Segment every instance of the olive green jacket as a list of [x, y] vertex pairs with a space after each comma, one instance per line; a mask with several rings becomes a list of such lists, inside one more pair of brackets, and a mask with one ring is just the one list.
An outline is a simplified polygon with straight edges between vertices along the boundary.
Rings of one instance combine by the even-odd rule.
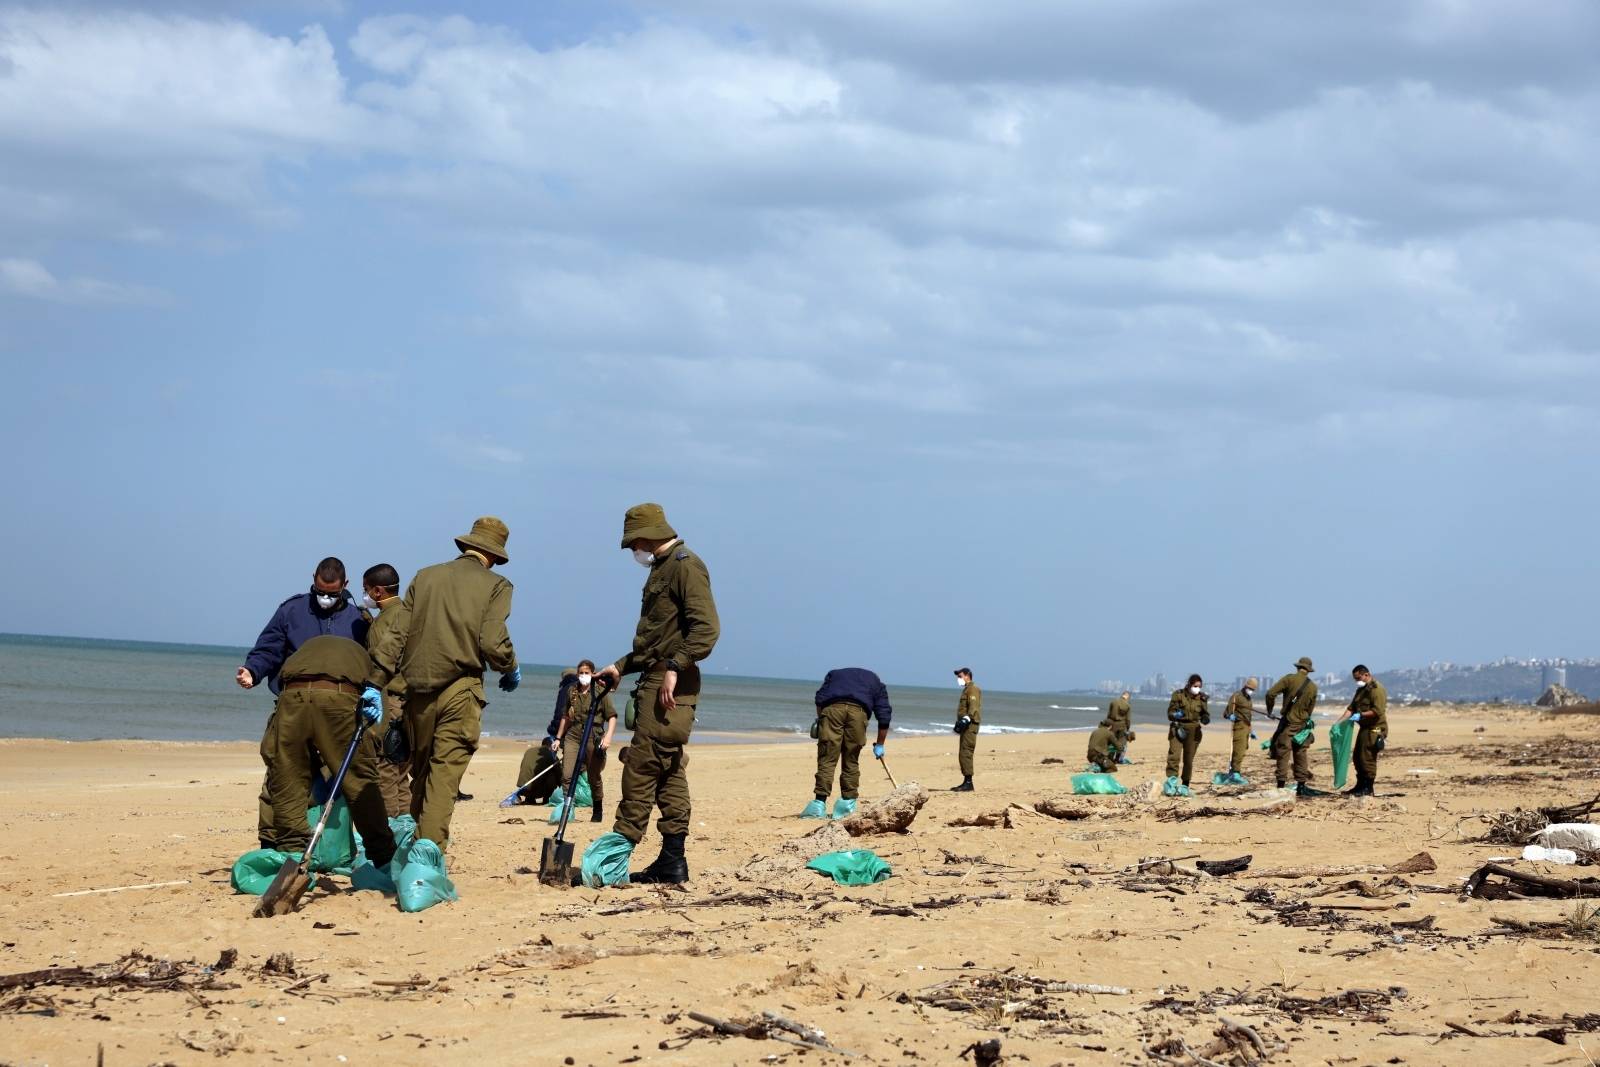
[[[1207, 703], [1201, 696], [1189, 694], [1186, 688], [1180, 688], [1173, 693], [1169, 702], [1168, 719], [1176, 725], [1202, 727], [1201, 712], [1206, 709]], [[1181, 711], [1182, 716], [1181, 720], [1172, 720], [1171, 713], [1175, 710]]]
[[1363, 687], [1358, 689], [1349, 706], [1350, 711], [1362, 713], [1357, 727], [1364, 732], [1374, 731], [1377, 737], [1387, 737], [1387, 694], [1385, 689], [1377, 679], [1373, 678]]
[[484, 566], [475, 556], [465, 553], [454, 560], [418, 571], [403, 599], [404, 622], [386, 633], [382, 646], [373, 645], [374, 675], [370, 683], [381, 689], [398, 673], [411, 692], [437, 693], [468, 677], [480, 681], [487, 668], [503, 674], [518, 666], [507, 624], [512, 602], [513, 583]]
[[676, 696], [693, 696], [699, 693], [699, 672], [696, 665], [710, 655], [720, 636], [720, 623], [706, 564], [680, 542], [669, 547], [652, 565], [643, 588], [640, 615], [631, 651], [613, 664], [620, 674], [648, 672], [659, 667], [679, 672]]
[[1115, 734], [1120, 737], [1128, 734], [1131, 729], [1131, 702], [1119, 696], [1110, 700], [1106, 717]]
[[957, 721], [964, 716], [968, 717], [973, 724], [980, 724], [982, 713], [982, 694], [975, 682], [969, 682], [963, 689], [959, 699], [956, 714]]
[[[394, 597], [386, 601], [370, 626], [368, 636], [368, 648], [378, 649], [395, 642], [403, 642], [409, 616], [402, 598]], [[407, 690], [404, 678], [396, 673], [389, 681], [384, 691], [391, 696], [402, 698]], [[397, 629], [401, 632], [397, 635], [392, 633]]]
[[325, 679], [357, 686], [364, 684], [371, 667], [367, 649], [351, 638], [335, 635], [319, 635], [308, 640], [287, 659], [280, 670], [279, 677], [284, 685], [300, 680]]
[[1236, 732], [1248, 732], [1253, 720], [1253, 704], [1251, 698], [1241, 689], [1233, 694], [1228, 703], [1225, 714], [1232, 714], [1234, 718], [1233, 727]]
[[1285, 729], [1297, 734], [1311, 720], [1318, 694], [1317, 686], [1308, 673], [1297, 670], [1281, 677], [1265, 694], [1266, 708], [1269, 714], [1273, 709], [1276, 699], [1281, 696], [1285, 702], [1282, 714]]
[[[569, 692], [568, 702], [563, 724], [557, 732], [563, 739], [569, 731], [576, 730], [581, 732], [585, 718], [588, 714], [594, 691], [593, 683], [588, 691], [583, 691], [574, 685]], [[595, 725], [596, 737], [603, 736], [603, 728], [606, 721], [617, 718], [617, 712], [608, 691], [602, 699]]]

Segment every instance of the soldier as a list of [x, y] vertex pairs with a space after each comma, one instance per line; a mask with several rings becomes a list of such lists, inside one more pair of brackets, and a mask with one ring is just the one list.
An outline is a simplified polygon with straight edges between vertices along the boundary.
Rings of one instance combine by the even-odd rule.
[[860, 778], [859, 755], [866, 742], [866, 730], [869, 713], [877, 719], [877, 732], [872, 754], [882, 760], [893, 714], [886, 687], [875, 673], [863, 668], [842, 668], [829, 671], [813, 697], [817, 713], [817, 761], [813, 800], [801, 813], [802, 818], [822, 818], [826, 816], [826, 801], [831, 792], [835, 769], [839, 768], [840, 799], [833, 809], [833, 819], [843, 818], [856, 810]]
[[514, 586], [491, 569], [506, 562], [507, 525], [496, 517], [477, 518], [469, 534], [454, 539], [461, 554], [455, 560], [425, 568], [416, 574], [403, 599], [404, 625], [391, 629], [373, 650], [374, 671], [369, 684], [381, 690], [398, 673], [407, 687], [403, 708], [412, 756], [410, 812], [418, 824], [413, 853], [423, 844], [428, 860], [445, 849], [459, 786], [479, 742], [483, 706], [483, 674], [487, 668], [500, 672], [499, 688], [510, 693], [520, 684], [521, 673], [507, 627]]
[[1387, 734], [1387, 693], [1384, 687], [1364, 665], [1357, 665], [1351, 673], [1357, 688], [1348, 710], [1352, 719], [1358, 721], [1358, 733], [1354, 748], [1354, 758], [1357, 774], [1357, 784], [1345, 795], [1352, 796], [1373, 796], [1377, 772], [1378, 756], [1385, 746]]
[[1088, 742], [1087, 759], [1091, 766], [1087, 769], [1104, 773], [1115, 773], [1121, 751], [1116, 742], [1116, 725], [1108, 718], [1103, 720], [1091, 734]]
[[[350, 597], [345, 567], [340, 558], [328, 557], [317, 563], [309, 592], [297, 594], [280, 603], [235, 675], [236, 684], [245, 689], [253, 689], [265, 682], [275, 698], [280, 689], [279, 671], [288, 658], [312, 637], [326, 635], [347, 637], [364, 644], [368, 642], [369, 617]], [[280, 847], [273, 837], [275, 803], [271, 797], [272, 755], [279, 748], [273, 734], [276, 722], [276, 703], [266, 725], [259, 751], [266, 768], [258, 801], [258, 835], [262, 849]], [[322, 768], [313, 768], [314, 773], [320, 777]]]
[[570, 802], [580, 765], [586, 774], [592, 801], [591, 822], [601, 822], [603, 817], [603, 772], [615, 729], [617, 713], [609, 691], [603, 696], [587, 748], [581, 747], [585, 721], [593, 700], [592, 680], [595, 668], [592, 661], [585, 659], [577, 663], [575, 684], [569, 688], [566, 709], [554, 737], [554, 747], [562, 754], [562, 780], [566, 785], [566, 799]]
[[[378, 781], [387, 814], [391, 819], [406, 814], [410, 811], [410, 788], [409, 755], [404, 740], [403, 701], [406, 686], [403, 677], [396, 674], [383, 692], [383, 721], [368, 734], [376, 760]], [[367, 569], [363, 576], [363, 605], [368, 611], [377, 613], [369, 629], [368, 643], [376, 648], [389, 638], [390, 631], [404, 627], [405, 610], [400, 595], [400, 576], [392, 564], [382, 563]]]
[[1308, 750], [1314, 739], [1308, 735], [1303, 742], [1295, 740], [1297, 734], [1314, 728], [1312, 717], [1318, 693], [1317, 684], [1309, 677], [1314, 665], [1309, 657], [1302, 657], [1295, 663], [1296, 671], [1283, 676], [1265, 693], [1266, 713], [1271, 718], [1276, 699], [1281, 696], [1284, 700], [1283, 711], [1270, 744], [1270, 752], [1276, 762], [1276, 781], [1279, 788], [1286, 787], [1292, 771], [1300, 797], [1312, 797], [1326, 795], [1310, 786], [1314, 778], [1309, 765]]
[[1241, 773], [1249, 741], [1254, 735], [1252, 731], [1253, 713], [1253, 695], [1259, 680], [1253, 677], [1247, 679], [1243, 687], [1231, 697], [1225, 711], [1224, 719], [1232, 723], [1232, 747], [1229, 770], [1222, 784], [1235, 785], [1248, 785], [1248, 781]]
[[1121, 694], [1110, 701], [1105, 721], [1112, 729], [1114, 746], [1118, 753], [1118, 762], [1125, 764], [1130, 762], [1126, 754], [1129, 742], [1137, 737], [1131, 728], [1131, 691], [1125, 689]]
[[1210, 716], [1206, 706], [1209, 697], [1203, 691], [1203, 680], [1199, 674], [1191, 674], [1185, 686], [1172, 693], [1167, 714], [1171, 724], [1169, 728], [1169, 750], [1166, 765], [1166, 773], [1169, 787], [1178, 779], [1186, 789], [1191, 783], [1194, 757], [1200, 743], [1203, 724], [1208, 724]]
[[721, 631], [706, 564], [684, 546], [657, 503], [643, 503], [626, 511], [621, 543], [648, 572], [632, 650], [599, 673], [616, 685], [623, 674], [641, 674], [633, 693], [634, 713], [633, 732], [622, 775], [622, 796], [612, 831], [636, 848], [647, 829], [651, 810], [659, 806], [662, 847], [657, 859], [629, 879], [635, 883], [682, 884], [689, 876], [684, 850], [691, 813], [686, 751], [701, 691], [700, 662], [711, 654]]
[[[375, 725], [383, 715], [380, 695], [363, 687], [372, 666], [366, 648], [351, 638], [329, 635], [310, 638], [280, 667], [281, 688], [276, 714], [278, 721], [272, 736], [275, 748], [270, 766], [275, 838], [282, 852], [303, 852], [311, 836], [306, 814], [310, 799], [308, 785], [313, 771], [325, 765], [337, 768], [342, 763], [360, 716]], [[363, 743], [353, 755], [341, 787], [371, 863], [381, 872], [393, 857], [395, 846], [377, 779], [376, 751]]]
[[974, 682], [971, 670], [963, 666], [953, 672], [962, 691], [958, 704], [954, 730], [960, 735], [959, 750], [959, 764], [964, 780], [950, 791], [973, 791], [974, 759], [982, 712], [982, 692]]

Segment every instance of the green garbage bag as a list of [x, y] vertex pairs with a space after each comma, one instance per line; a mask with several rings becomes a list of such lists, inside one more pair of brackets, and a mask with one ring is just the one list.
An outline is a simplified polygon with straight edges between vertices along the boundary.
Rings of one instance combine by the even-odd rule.
[[[592, 807], [592, 793], [588, 784], [586, 771], [577, 777], [572, 792], [576, 807]], [[565, 801], [565, 792], [560, 786], [551, 795], [549, 803], [553, 806], [559, 807]], [[552, 823], [558, 819], [551, 819]]]
[[1127, 793], [1126, 789], [1113, 775], [1106, 773], [1080, 773], [1072, 776], [1071, 780], [1072, 792], [1076, 795], [1096, 794], [1113, 795]]
[[629, 884], [629, 865], [634, 846], [633, 842], [615, 832], [609, 832], [600, 836], [583, 851], [580, 866], [582, 884], [590, 888], [600, 888], [605, 886], [624, 885]]
[[[313, 851], [310, 868], [313, 871], [331, 872], [339, 870], [347, 874], [355, 859], [356, 849], [352, 818], [344, 797], [340, 796], [334, 799], [328, 822]], [[322, 808], [318, 806], [307, 809], [307, 824], [314, 828], [321, 815]]]
[[[234, 864], [231, 873], [231, 884], [236, 893], [260, 896], [266, 892], [285, 861], [292, 860], [298, 862], [302, 854], [298, 853], [292, 854], [273, 849], [256, 849], [245, 853]], [[310, 884], [315, 885], [314, 874]]]
[[374, 890], [389, 894], [397, 893], [395, 879], [400, 873], [400, 868], [415, 839], [416, 825], [412, 816], [406, 814], [388, 819], [390, 828], [395, 840], [396, 850], [392, 861], [380, 868], [367, 861], [364, 848], [360, 848], [350, 875], [352, 888], [356, 890]]
[[1347, 718], [1336, 723], [1329, 729], [1329, 740], [1333, 755], [1334, 787], [1338, 789], [1345, 787], [1353, 751], [1356, 722]]
[[1293, 740], [1295, 744], [1303, 746], [1310, 744], [1314, 741], [1314, 725], [1309, 724], [1293, 736]]
[[817, 856], [807, 864], [808, 868], [831, 876], [836, 883], [847, 886], [872, 884], [889, 878], [892, 873], [890, 866], [872, 851], [863, 849], [829, 853]]
[[427, 839], [419, 839], [412, 844], [399, 871], [399, 876], [394, 879], [401, 911], [410, 913], [419, 912], [440, 903], [458, 900], [458, 893], [448, 876], [444, 857], [437, 844]]

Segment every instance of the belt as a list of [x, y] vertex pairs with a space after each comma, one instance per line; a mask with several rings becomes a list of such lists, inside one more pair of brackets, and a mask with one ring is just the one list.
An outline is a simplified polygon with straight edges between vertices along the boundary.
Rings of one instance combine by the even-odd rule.
[[326, 678], [308, 678], [284, 683], [282, 687], [283, 691], [298, 689], [326, 690], [352, 694], [357, 694], [361, 693], [361, 687], [348, 683]]

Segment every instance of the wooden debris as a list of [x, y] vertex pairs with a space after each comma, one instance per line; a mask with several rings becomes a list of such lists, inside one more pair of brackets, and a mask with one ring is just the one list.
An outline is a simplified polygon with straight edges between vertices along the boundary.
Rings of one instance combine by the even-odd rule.
[[546, 938], [498, 954], [477, 964], [475, 969], [480, 971], [500, 967], [512, 969], [535, 968], [543, 970], [563, 970], [589, 966], [603, 959], [652, 955], [701, 956], [718, 954], [717, 947], [697, 945], [677, 948], [645, 946], [610, 946], [598, 945], [564, 946], [549, 943]]
[[[853, 1058], [855, 1054], [832, 1045], [821, 1030], [804, 1025], [771, 1012], [762, 1012], [761, 1018], [746, 1020], [726, 1020], [691, 1010], [687, 1015], [692, 1020], [708, 1027], [716, 1034], [762, 1040], [773, 1040], [802, 1047], [827, 1051], [835, 1054]], [[782, 1031], [799, 1036], [791, 1037], [773, 1031]]]
[[971, 816], [960, 817], [950, 820], [947, 825], [954, 827], [999, 827], [1011, 829], [1024, 817], [1044, 818], [1035, 810], [1013, 802], [1002, 809]]
[[1005, 1020], [1068, 1021], [1071, 1014], [1058, 998], [1062, 994], [1101, 996], [1127, 996], [1131, 991], [1125, 987], [1088, 983], [1064, 982], [1023, 974], [985, 972], [978, 974], [966, 974], [910, 994], [902, 993], [896, 998], [899, 1003], [928, 1005], [950, 1011], [978, 1013], [997, 1024]]
[[1096, 817], [1104, 813], [1093, 805], [1075, 797], [1051, 797], [1037, 802], [1033, 809], [1040, 814], [1054, 818], [1069, 821], [1078, 821]]
[[1235, 859], [1211, 861], [1205, 860], [1196, 860], [1194, 865], [1198, 870], [1213, 876], [1225, 876], [1241, 872], [1247, 869], [1253, 860], [1253, 856], [1247, 855]]
[[54, 967], [0, 976], [0, 990], [29, 990], [42, 986], [60, 986], [66, 988], [104, 988], [116, 990], [162, 990], [184, 992], [203, 1004], [197, 990], [225, 990], [239, 987], [219, 984], [214, 969], [197, 964], [193, 961], [176, 962], [156, 958], [139, 951], [132, 951], [115, 962], [84, 967]]
[[838, 823], [850, 836], [856, 837], [890, 833], [905, 833], [929, 798], [928, 791], [916, 783], [907, 783], [876, 802], [849, 815]]
[[635, 900], [596, 912], [597, 915], [608, 916], [654, 910], [676, 910], [684, 908], [696, 908], [730, 906], [751, 906], [762, 907], [781, 902], [796, 903], [804, 899], [799, 893], [778, 888], [756, 891], [731, 891], [704, 898], [683, 900], [656, 896]]
[[1429, 853], [1421, 852], [1408, 859], [1391, 865], [1362, 865], [1274, 868], [1255, 872], [1251, 877], [1264, 878], [1293, 879], [1331, 877], [1367, 874], [1410, 874], [1431, 872], [1437, 870], [1437, 865]]
[[1567, 899], [1600, 897], [1600, 878], [1568, 879], [1553, 878], [1516, 871], [1498, 864], [1490, 863], [1479, 868], [1467, 880], [1464, 896], [1488, 899], [1515, 899], [1533, 897]]
[[1291, 789], [1271, 789], [1224, 798], [1216, 802], [1195, 807], [1178, 804], [1165, 807], [1157, 810], [1157, 818], [1163, 821], [1187, 821], [1198, 818], [1221, 817], [1234, 817], [1283, 814], [1294, 810], [1297, 802], [1295, 792]]
[[919, 911], [938, 910], [952, 907], [971, 902], [974, 903], [987, 900], [1003, 900], [1010, 899], [1010, 894], [1006, 892], [997, 892], [989, 894], [974, 896], [953, 896], [942, 898], [932, 898], [905, 906], [884, 905], [874, 907], [870, 913], [875, 916], [884, 915], [907, 917], [916, 915]]

